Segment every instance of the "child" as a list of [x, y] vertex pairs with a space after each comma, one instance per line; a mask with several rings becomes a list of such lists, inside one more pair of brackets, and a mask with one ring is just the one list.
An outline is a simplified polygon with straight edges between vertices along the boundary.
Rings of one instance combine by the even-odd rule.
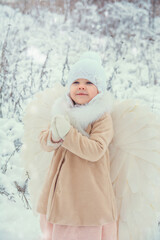
[[152, 111], [135, 100], [112, 101], [110, 94], [106, 91], [106, 77], [100, 59], [96, 53], [91, 52], [86, 54], [71, 68], [66, 89], [60, 84], [37, 94], [34, 99], [27, 107], [24, 119], [24, 134], [21, 155], [25, 165], [25, 170], [29, 175], [28, 190], [30, 194], [32, 205], [32, 210], [40, 213], [40, 224], [43, 235], [42, 240], [103, 240], [115, 239], [122, 240], [131, 239], [142, 240], [151, 239], [155, 240], [160, 239], [160, 232], [158, 227], [160, 208], [160, 126], [160, 119]]
[[117, 207], [110, 177], [110, 160], [108, 147], [114, 135], [112, 120], [110, 113], [112, 106], [112, 98], [106, 90], [106, 81], [105, 72], [102, 66], [98, 54], [91, 52], [84, 54], [80, 60], [73, 66], [70, 72], [67, 84], [67, 92], [55, 101], [52, 108], [52, 117], [48, 129], [41, 132], [39, 140], [44, 151], [50, 152], [54, 151], [53, 157], [38, 201], [37, 210], [40, 214], [40, 223], [43, 235], [42, 240], [117, 240]]

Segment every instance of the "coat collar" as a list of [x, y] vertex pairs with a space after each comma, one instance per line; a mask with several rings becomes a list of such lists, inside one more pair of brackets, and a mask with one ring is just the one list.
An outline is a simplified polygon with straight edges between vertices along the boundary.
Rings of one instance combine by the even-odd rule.
[[88, 125], [94, 122], [99, 119], [102, 115], [106, 113], [110, 113], [112, 110], [113, 101], [113, 96], [107, 91], [103, 92], [105, 93], [100, 93], [93, 98], [90, 102], [84, 105], [74, 105], [68, 93], [66, 93], [61, 97], [56, 100], [52, 108], [52, 113], [51, 111], [52, 116], [54, 116], [58, 114], [68, 115], [71, 125], [79, 130], [82, 134], [87, 135], [86, 131], [86, 127], [87, 129]]

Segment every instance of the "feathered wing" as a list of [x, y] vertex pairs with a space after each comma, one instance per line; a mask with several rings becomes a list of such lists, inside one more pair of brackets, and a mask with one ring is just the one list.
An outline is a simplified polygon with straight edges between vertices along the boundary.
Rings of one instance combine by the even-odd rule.
[[24, 128], [24, 133], [22, 141], [23, 143], [20, 154], [23, 164], [22, 164], [26, 172], [28, 172], [29, 176], [28, 190], [30, 195], [32, 206], [34, 213], [36, 213], [36, 207], [40, 192], [42, 187], [50, 164], [54, 153], [54, 151], [50, 152], [46, 152], [42, 150], [39, 140], [39, 136], [41, 131], [46, 130], [51, 120], [51, 112], [52, 106], [56, 99], [65, 92], [65, 88], [61, 84], [57, 83], [53, 88], [49, 88], [43, 91], [36, 94], [33, 99], [28, 105], [26, 109], [25, 114], [23, 118]]
[[112, 143], [110, 144], [111, 168], [111, 178], [117, 202], [119, 221], [119, 240], [159, 240], [158, 221], [158, 215], [160, 212], [160, 120], [146, 107], [133, 100], [124, 100], [126, 101], [118, 102], [114, 105], [112, 115], [115, 134]]

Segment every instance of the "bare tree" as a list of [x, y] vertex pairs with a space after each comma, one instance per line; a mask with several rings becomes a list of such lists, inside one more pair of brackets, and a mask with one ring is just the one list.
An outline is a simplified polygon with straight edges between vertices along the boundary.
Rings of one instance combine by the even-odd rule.
[[0, 118], [3, 117], [2, 109], [3, 99], [3, 93], [5, 85], [5, 83], [7, 79], [8, 70], [9, 66], [7, 56], [6, 58], [7, 46], [8, 37], [10, 29], [10, 25], [9, 24], [6, 35], [2, 48], [1, 56], [0, 71]]
[[156, 10], [157, 2], [156, 0], [148, 0], [149, 6], [149, 27], [153, 29], [154, 29], [155, 25], [154, 27], [154, 22], [156, 14]]
[[65, 23], [68, 19], [70, 15], [70, 9], [71, 3], [70, 5], [70, 0], [64, 0], [64, 14], [65, 18], [64, 16], [64, 21]]

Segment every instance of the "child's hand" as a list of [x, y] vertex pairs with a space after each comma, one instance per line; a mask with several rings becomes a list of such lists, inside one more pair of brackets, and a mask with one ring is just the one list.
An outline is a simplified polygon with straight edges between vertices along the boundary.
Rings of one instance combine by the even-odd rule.
[[65, 136], [69, 131], [71, 127], [70, 123], [69, 122], [69, 118], [67, 116], [61, 115], [57, 115], [55, 118], [55, 125], [58, 133], [61, 138], [64, 139]]
[[52, 139], [54, 142], [58, 142], [62, 139], [61, 138], [58, 133], [56, 127], [55, 122], [55, 118], [53, 118], [51, 124], [50, 128], [52, 133]]

